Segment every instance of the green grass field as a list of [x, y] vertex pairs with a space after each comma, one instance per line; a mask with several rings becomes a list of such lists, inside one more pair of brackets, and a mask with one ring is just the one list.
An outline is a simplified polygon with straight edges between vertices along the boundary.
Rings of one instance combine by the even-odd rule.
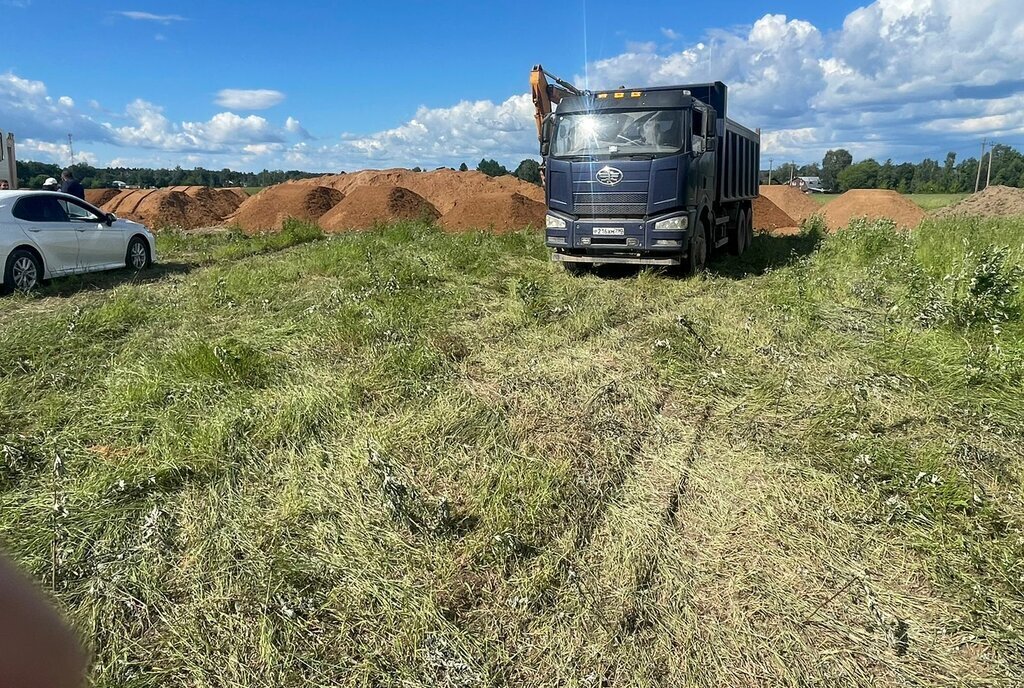
[[[905, 194], [907, 198], [911, 200], [926, 211], [936, 210], [956, 203], [965, 198], [970, 194]], [[818, 194], [810, 194], [811, 198], [821, 205], [825, 205], [839, 196], [836, 194]]]
[[697, 279], [620, 271], [572, 279], [553, 265], [534, 233], [449, 235], [415, 224], [328, 238], [301, 224], [276, 237], [161, 235], [163, 265], [138, 278], [126, 273], [58, 281], [38, 295], [4, 298], [0, 309], [0, 542], [66, 609], [92, 650], [94, 686], [1012, 686], [1024, 675], [1024, 459], [1024, 326], [1021, 319], [1024, 221], [926, 223], [909, 238], [883, 224], [862, 224], [834, 236], [759, 237], [743, 259], [722, 259]]

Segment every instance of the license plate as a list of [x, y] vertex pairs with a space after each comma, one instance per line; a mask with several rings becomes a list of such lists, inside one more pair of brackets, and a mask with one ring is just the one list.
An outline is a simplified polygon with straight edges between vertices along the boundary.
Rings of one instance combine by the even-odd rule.
[[624, 227], [594, 227], [591, 233], [595, 236], [624, 236]]

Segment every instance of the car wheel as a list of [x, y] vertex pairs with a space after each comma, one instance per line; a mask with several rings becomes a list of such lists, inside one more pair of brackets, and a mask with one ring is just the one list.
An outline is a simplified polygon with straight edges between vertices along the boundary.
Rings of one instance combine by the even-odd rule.
[[31, 252], [23, 249], [18, 249], [11, 253], [6, 264], [4, 276], [4, 285], [22, 292], [29, 292], [38, 287], [42, 280], [43, 274], [43, 267], [40, 260]]
[[149, 248], [146, 241], [140, 237], [134, 237], [130, 242], [128, 246], [126, 260], [127, 266], [137, 271], [147, 268], [151, 263]]
[[691, 236], [688, 253], [684, 264], [686, 274], [693, 275], [704, 270], [706, 265], [708, 250], [707, 252], [706, 230], [702, 221], [700, 221], [695, 226]]

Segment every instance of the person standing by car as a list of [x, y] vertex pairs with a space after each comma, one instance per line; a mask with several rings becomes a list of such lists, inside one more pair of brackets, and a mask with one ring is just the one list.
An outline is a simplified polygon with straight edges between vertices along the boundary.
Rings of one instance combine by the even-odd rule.
[[46, 179], [42, 186], [42, 190], [53, 191], [59, 191], [59, 184], [55, 178], [51, 177]]
[[73, 172], [69, 169], [62, 171], [62, 182], [60, 190], [65, 193], [76, 197], [81, 200], [85, 200], [84, 188], [80, 182], [74, 178]]
[[0, 191], [9, 190], [10, 190], [10, 185], [7, 179], [0, 179]]

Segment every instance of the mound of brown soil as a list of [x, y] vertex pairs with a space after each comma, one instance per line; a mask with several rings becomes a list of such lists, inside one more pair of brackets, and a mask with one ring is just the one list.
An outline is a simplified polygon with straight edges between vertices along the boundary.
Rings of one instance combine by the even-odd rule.
[[324, 230], [332, 232], [353, 229], [364, 229], [372, 227], [376, 224], [402, 219], [434, 221], [441, 216], [436, 208], [422, 197], [406, 188], [393, 186], [360, 186], [355, 188], [328, 212], [321, 217], [319, 223]]
[[760, 196], [753, 200], [752, 206], [753, 210], [753, 224], [755, 229], [759, 230], [770, 231], [798, 226], [795, 220], [782, 210], [771, 200], [765, 196]]
[[970, 196], [951, 206], [939, 210], [934, 214], [939, 217], [969, 216], [980, 217], [1003, 217], [1024, 216], [1024, 189], [1001, 186], [991, 186]]
[[871, 219], [891, 219], [900, 227], [913, 229], [922, 221], [925, 215], [922, 209], [911, 201], [895, 191], [855, 189], [846, 192], [825, 206], [823, 212], [828, 228], [833, 231], [846, 227], [853, 219], [864, 217]]
[[347, 195], [358, 186], [399, 186], [413, 191], [431, 203], [443, 214], [449, 212], [457, 202], [486, 193], [515, 193], [544, 204], [544, 192], [541, 187], [521, 180], [513, 176], [489, 177], [478, 171], [461, 172], [450, 169], [441, 169], [429, 172], [416, 172], [405, 169], [369, 170], [297, 181], [289, 184], [327, 186], [338, 190]]
[[85, 189], [85, 200], [89, 203], [98, 207], [107, 203], [122, 192], [118, 189]]
[[451, 231], [464, 231], [478, 229], [489, 229], [496, 232], [507, 232], [530, 227], [539, 228], [544, 226], [546, 209], [543, 203], [515, 192], [507, 192], [484, 193], [458, 200], [451, 209], [442, 216], [441, 223], [444, 228]]
[[189, 230], [219, 224], [241, 204], [234, 194], [204, 187], [179, 186], [167, 189], [145, 189], [126, 191], [115, 196], [101, 206], [103, 210], [114, 213], [121, 217], [143, 223], [152, 229], [176, 228]]
[[794, 187], [787, 185], [763, 185], [759, 187], [759, 194], [766, 198], [791, 218], [799, 225], [815, 214], [822, 212], [822, 207], [806, 194]]
[[215, 189], [207, 187], [193, 186], [186, 189], [184, 193], [193, 199], [211, 214], [216, 216], [218, 221], [222, 220], [235, 212], [239, 207], [244, 199], [231, 190], [227, 189]]
[[251, 197], [240, 205], [236, 213], [227, 220], [250, 232], [280, 230], [286, 219], [291, 218], [312, 222], [316, 222], [344, 198], [344, 194], [335, 189], [321, 186], [293, 184], [286, 183], [270, 187]]

